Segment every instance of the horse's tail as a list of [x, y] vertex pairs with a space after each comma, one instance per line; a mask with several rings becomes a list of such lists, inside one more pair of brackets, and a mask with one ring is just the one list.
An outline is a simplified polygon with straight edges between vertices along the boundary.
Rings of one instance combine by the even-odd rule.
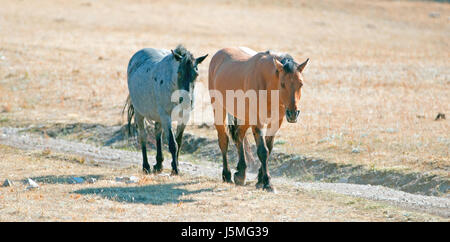
[[227, 114], [228, 122], [228, 126], [227, 124], [228, 130], [227, 128], [230, 137], [231, 137], [234, 142], [237, 142], [238, 136], [237, 131], [238, 127], [237, 122], [237, 118], [236, 118], [229, 114]]
[[[243, 141], [242, 139], [244, 150], [244, 151], [246, 158], [248, 167], [253, 171], [256, 165], [256, 161], [252, 154], [247, 136], [244, 136]], [[238, 128], [237, 119], [231, 115], [227, 113], [229, 123], [227, 126], [229, 135], [232, 138], [233, 142], [237, 142], [238, 138], [237, 130]]]
[[125, 103], [124, 107], [122, 111], [122, 116], [125, 112], [126, 109], [127, 115], [127, 125], [128, 133], [131, 137], [132, 136], [134, 132], [131, 131], [131, 128], [132, 124], [131, 125], [132, 120], [135, 115], [135, 112], [134, 107], [131, 101], [130, 95], [128, 95], [128, 96]]

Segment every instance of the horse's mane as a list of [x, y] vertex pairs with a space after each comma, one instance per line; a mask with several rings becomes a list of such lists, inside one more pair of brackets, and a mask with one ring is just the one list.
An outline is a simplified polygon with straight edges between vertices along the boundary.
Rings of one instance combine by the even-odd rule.
[[192, 65], [195, 61], [194, 57], [193, 56], [183, 45], [179, 44], [173, 51], [175, 53], [181, 56], [182, 58], [178, 70], [178, 78], [177, 82], [179, 87], [187, 91], [193, 91], [191, 90], [190, 89], [190, 83], [195, 80], [191, 80], [192, 76]]
[[266, 53], [272, 56], [278, 60], [283, 66], [284, 71], [287, 73], [294, 73], [297, 68], [299, 64], [295, 62], [292, 56], [286, 53], [279, 53], [269, 50]]
[[174, 50], [175, 53], [183, 57], [184, 58], [188, 58], [192, 61], [194, 60], [193, 56], [183, 45], [179, 44]]

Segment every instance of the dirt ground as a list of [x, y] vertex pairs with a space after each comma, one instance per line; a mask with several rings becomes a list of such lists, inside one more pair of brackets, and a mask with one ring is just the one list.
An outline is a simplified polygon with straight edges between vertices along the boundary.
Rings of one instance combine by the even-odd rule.
[[[438, 113], [449, 114], [450, 54], [450, 4], [430, 1], [303, 0], [259, 1], [250, 0], [238, 1], [220, 0], [166, 1], [46, 0], [38, 1], [20, 0], [16, 1], [0, 0], [0, 122], [0, 126], [24, 127], [29, 125], [86, 123], [90, 124], [119, 125], [124, 123], [121, 111], [127, 95], [126, 68], [131, 55], [145, 46], [172, 49], [181, 42], [197, 56], [210, 55], [200, 67], [199, 83], [207, 84], [207, 69], [211, 56], [221, 48], [231, 46], [246, 46], [261, 52], [269, 49], [290, 53], [298, 62], [310, 57], [311, 63], [306, 69], [301, 106], [301, 121], [296, 124], [283, 124], [275, 143], [275, 151], [345, 165], [362, 165], [365, 170], [390, 170], [450, 178], [450, 136], [448, 119], [434, 121]], [[348, 197], [300, 190], [288, 186], [280, 188], [279, 196], [261, 193], [249, 187], [235, 187], [202, 177], [150, 177], [148, 183], [139, 186], [110, 183], [114, 176], [137, 173], [138, 168], [128, 170], [83, 166], [64, 156], [49, 157], [1, 146], [1, 178], [10, 177], [18, 182], [27, 177], [51, 176], [38, 191], [25, 191], [24, 185], [0, 189], [0, 220], [154, 220], [283, 220], [286, 214], [288, 220], [434, 220], [433, 216], [404, 212], [385, 205]], [[67, 184], [55, 178], [64, 175], [98, 175], [105, 178], [94, 184], [75, 185]], [[216, 139], [215, 129], [190, 126], [186, 130], [195, 136]], [[164, 210], [156, 199], [144, 194], [164, 190]], [[140, 194], [143, 202], [129, 202], [132, 193]], [[237, 204], [244, 204], [249, 214], [242, 213]], [[107, 196], [123, 193], [128, 194], [115, 199]], [[232, 211], [228, 217], [223, 217], [223, 211]], [[269, 202], [268, 208], [261, 201]], [[275, 201], [285, 205], [276, 206]]]
[[[169, 176], [169, 170], [164, 171], [161, 175], [141, 175], [136, 167], [118, 169], [85, 165], [69, 156], [42, 151], [27, 152], [0, 145], [0, 177], [9, 177], [13, 182], [13, 187], [0, 187], [0, 221], [447, 221], [439, 217], [403, 210], [381, 203], [329, 193], [307, 191], [290, 186], [279, 186], [276, 194], [255, 189], [254, 184], [242, 187], [223, 183], [215, 179], [185, 175], [179, 176]], [[114, 181], [117, 176], [138, 176], [141, 180], [136, 184], [128, 184]], [[97, 182], [93, 184], [70, 184], [71, 177], [96, 178]], [[26, 190], [27, 186], [23, 183], [27, 178], [31, 178], [40, 184], [40, 188], [33, 190]]]
[[[16, 123], [79, 122], [110, 124], [122, 123], [121, 110], [127, 95], [126, 66], [132, 54], [144, 47], [173, 48], [181, 42], [197, 56], [209, 53], [211, 57], [218, 49], [228, 46], [246, 46], [262, 52], [269, 49], [290, 53], [298, 61], [309, 57], [312, 63], [305, 69], [305, 82], [301, 104], [302, 114], [299, 124], [283, 124], [276, 147], [286, 152], [319, 157], [340, 163], [361, 164], [377, 168], [394, 168], [448, 175], [450, 163], [449, 156], [450, 137], [448, 120], [433, 121], [438, 113], [450, 113], [448, 86], [450, 79], [449, 45], [450, 27], [448, 21], [450, 5], [444, 3], [413, 1], [300, 1], [206, 1], [196, 0], [187, 2], [183, 1], [70, 1], [44, 0], [40, 1], [0, 1], [0, 107], [2, 122]], [[199, 82], [206, 83], [209, 58], [200, 67]], [[213, 137], [216, 133], [190, 129], [196, 133]], [[355, 148], [361, 152], [352, 153]]]

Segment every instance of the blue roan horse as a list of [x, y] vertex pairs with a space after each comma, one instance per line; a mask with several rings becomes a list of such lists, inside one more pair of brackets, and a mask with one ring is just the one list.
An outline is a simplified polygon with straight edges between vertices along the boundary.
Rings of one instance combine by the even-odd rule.
[[197, 65], [201, 63], [207, 56], [206, 55], [195, 59], [192, 54], [180, 45], [174, 50], [170, 51], [162, 49], [157, 49], [149, 48], [143, 49], [134, 54], [129, 62], [127, 71], [129, 95], [124, 108], [128, 110], [128, 125], [130, 134], [130, 127], [133, 116], [137, 125], [138, 135], [143, 157], [143, 171], [150, 174], [150, 167], [148, 163], [146, 148], [146, 144], [147, 136], [144, 124], [145, 119], [154, 121], [157, 147], [156, 164], [153, 168], [155, 172], [160, 172], [162, 169], [163, 156], [162, 151], [162, 135], [168, 139], [169, 150], [172, 156], [172, 174], [178, 174], [178, 157], [182, 142], [182, 138], [186, 122], [178, 122], [176, 136], [172, 130], [172, 111], [179, 103], [183, 102], [183, 98], [176, 102], [172, 100], [172, 94], [178, 90], [183, 90], [188, 93], [192, 105], [193, 96], [194, 82], [198, 75]]

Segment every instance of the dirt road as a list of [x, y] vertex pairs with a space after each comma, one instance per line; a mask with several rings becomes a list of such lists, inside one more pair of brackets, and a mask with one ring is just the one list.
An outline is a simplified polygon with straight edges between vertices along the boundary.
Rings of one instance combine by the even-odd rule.
[[[112, 167], [129, 167], [135, 165], [140, 165], [141, 161], [140, 153], [136, 152], [114, 149], [107, 147], [97, 147], [92, 145], [59, 139], [44, 137], [32, 134], [18, 132], [22, 129], [4, 127], [0, 129], [0, 144], [6, 145], [26, 150], [50, 150], [54, 152], [77, 155], [83, 158], [87, 164], [91, 164], [104, 165]], [[340, 194], [373, 200], [386, 202], [399, 207], [436, 215], [449, 219], [450, 215], [450, 199], [444, 197], [440, 197], [417, 195], [391, 189], [381, 186], [363, 185], [344, 183], [324, 183], [296, 182], [287, 178], [274, 178], [274, 182], [275, 186], [286, 185], [296, 187], [307, 190], [314, 190], [329, 191]], [[216, 164], [198, 161], [194, 164], [187, 161], [180, 161], [180, 169], [184, 172], [195, 177], [206, 177], [218, 180], [221, 168]], [[248, 178], [251, 182], [255, 180], [256, 174], [250, 173]], [[170, 167], [169, 161], [165, 161], [165, 167]]]

